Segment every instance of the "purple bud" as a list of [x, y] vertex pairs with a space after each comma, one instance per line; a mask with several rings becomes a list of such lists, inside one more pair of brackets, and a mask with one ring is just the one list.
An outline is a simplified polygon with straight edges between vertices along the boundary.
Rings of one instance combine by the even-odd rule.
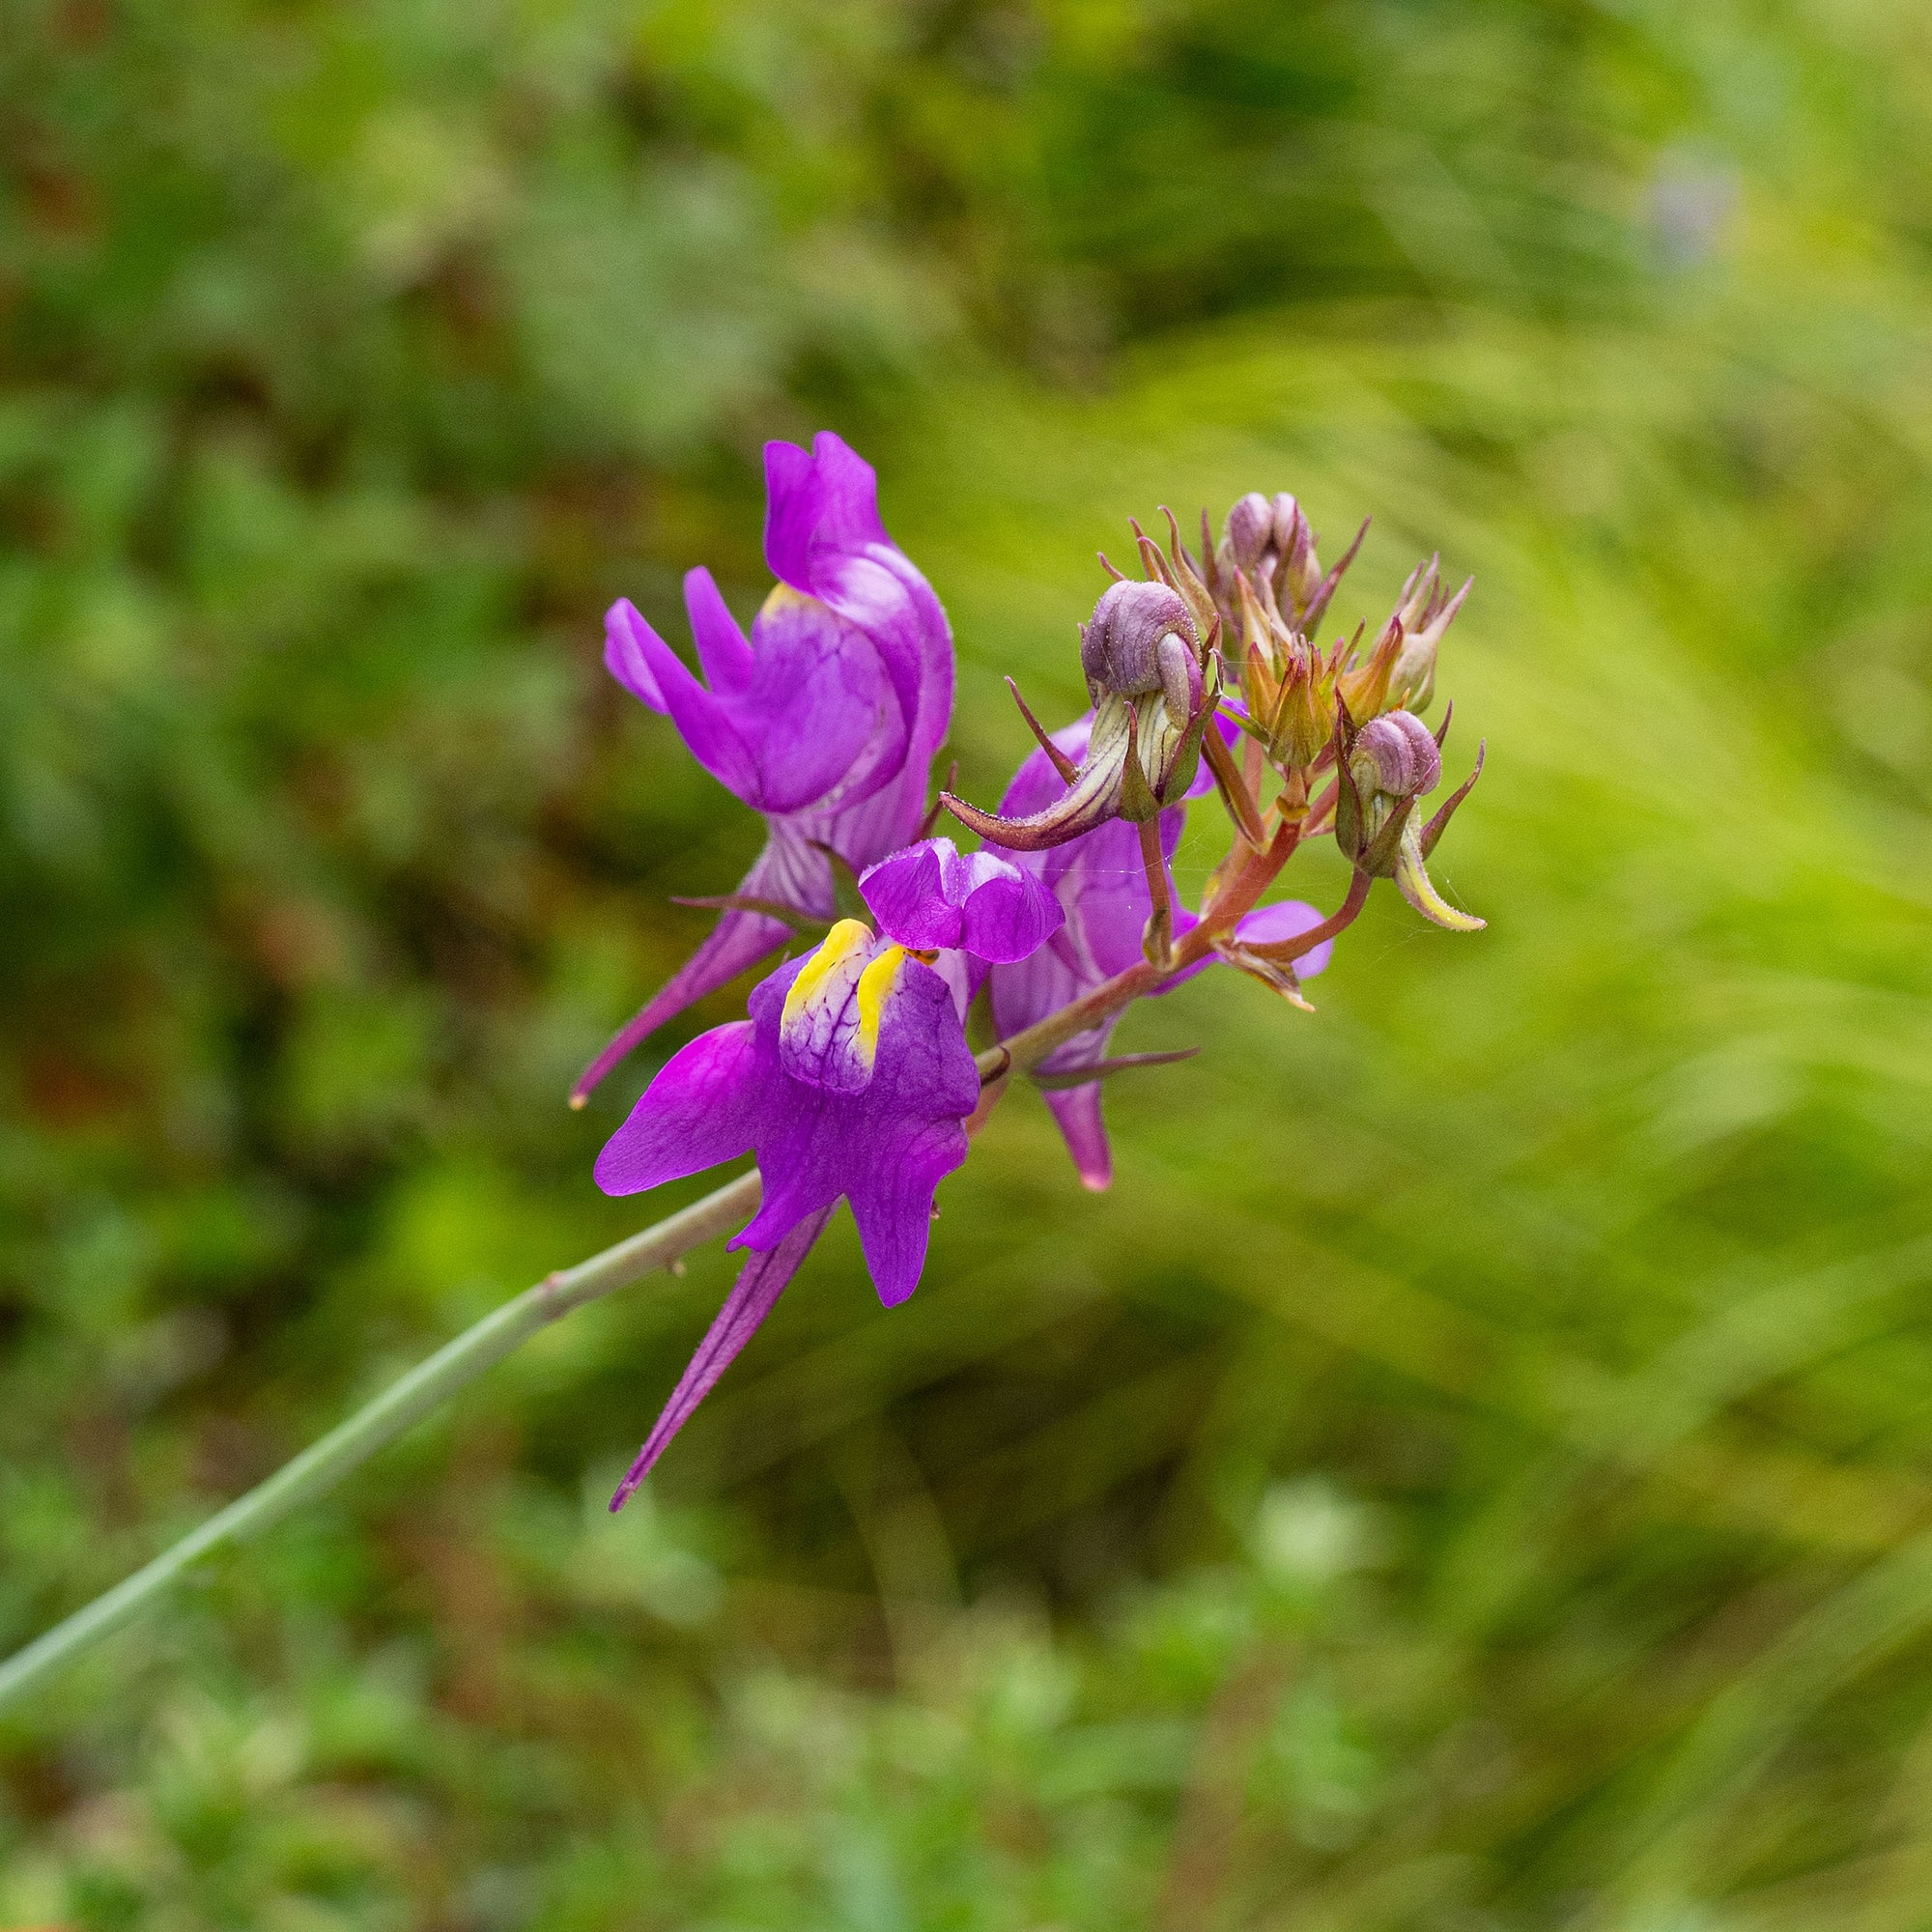
[[1350, 766], [1362, 789], [1400, 798], [1412, 798], [1432, 791], [1440, 781], [1440, 753], [1434, 735], [1418, 717], [1405, 710], [1397, 710], [1372, 720], [1355, 738]]
[[1082, 666], [1095, 705], [1109, 693], [1128, 697], [1159, 689], [1165, 694], [1170, 714], [1182, 724], [1199, 708], [1201, 693], [1200, 646], [1190, 608], [1176, 590], [1154, 582], [1123, 581], [1111, 584], [1097, 602], [1092, 621], [1082, 630]]
[[1275, 544], [1275, 506], [1260, 492], [1250, 492], [1237, 500], [1228, 513], [1223, 529], [1223, 542], [1233, 563], [1258, 584], [1262, 582], [1263, 567]]

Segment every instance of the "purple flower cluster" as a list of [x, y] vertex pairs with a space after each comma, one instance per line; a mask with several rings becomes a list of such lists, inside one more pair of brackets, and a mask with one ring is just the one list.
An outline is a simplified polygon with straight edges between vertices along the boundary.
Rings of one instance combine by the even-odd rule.
[[[705, 682], [700, 682], [627, 599], [607, 615], [605, 663], [615, 680], [651, 709], [669, 716], [697, 763], [766, 820], [767, 843], [734, 896], [830, 917], [836, 905], [832, 852], [859, 869], [913, 840], [925, 814], [929, 765], [951, 724], [954, 658], [945, 612], [924, 578], [891, 541], [878, 516], [874, 471], [836, 436], [821, 433], [810, 455], [786, 442], [767, 444], [766, 560], [778, 582], [746, 638], [706, 569], [694, 569], [685, 580], [686, 608]], [[754, 909], [726, 910], [707, 942], [591, 1063], [573, 1093], [578, 1103], [652, 1031], [784, 945], [792, 927]]]
[[[1224, 675], [1223, 626], [1256, 606], [1246, 548], [1165, 559], [1141, 536], [1150, 581], [1114, 582], [1082, 634], [1082, 662], [1095, 708], [1027, 757], [994, 815], [946, 796], [945, 805], [992, 842], [964, 855], [947, 838], [924, 838], [930, 764], [950, 723], [954, 673], [950, 631], [938, 599], [880, 523], [873, 470], [835, 436], [821, 433], [810, 453], [781, 441], [767, 445], [766, 558], [778, 582], [745, 636], [706, 570], [691, 571], [684, 589], [701, 679], [626, 600], [607, 617], [606, 666], [633, 696], [670, 719], [696, 762], [766, 820], [766, 845], [701, 948], [592, 1062], [571, 1097], [576, 1105], [648, 1034], [807, 929], [821, 937], [753, 988], [746, 1018], [706, 1031], [667, 1061], [596, 1162], [599, 1186], [628, 1196], [752, 1152], [763, 1182], [759, 1210], [731, 1242], [748, 1262], [611, 1504], [621, 1505], [766, 1315], [842, 1198], [850, 1204], [869, 1274], [888, 1307], [909, 1297], [921, 1277], [938, 1183], [965, 1160], [971, 1131], [1015, 1072], [1038, 1081], [1087, 1186], [1105, 1188], [1112, 1175], [1099, 1097], [1114, 1024], [1136, 997], [1164, 993], [1222, 958], [1296, 1000], [1377, 876], [1393, 876], [1421, 910], [1451, 923], [1420, 867], [1459, 795], [1422, 830], [1408, 812], [1439, 774], [1438, 736], [1399, 709], [1359, 730], [1346, 706], [1354, 662], [1341, 651], [1299, 676], [1338, 708], [1333, 743], [1291, 768], [1249, 743], [1244, 774], [1234, 745], [1264, 735]], [[1189, 800], [1218, 788], [1239, 832], [1199, 915], [1177, 901], [1169, 873]], [[1331, 831], [1357, 867], [1349, 903], [1329, 920], [1302, 901], [1257, 902], [1300, 838]], [[1287, 633], [1267, 646], [1245, 638], [1255, 675], [1282, 682], [1309, 654]], [[967, 1016], [983, 986], [1001, 1045], [977, 1056], [967, 1043]], [[1341, 789], [1311, 800], [1308, 780], [1329, 765]], [[1267, 769], [1282, 782], [1271, 804], [1256, 788]], [[1291, 607], [1273, 599], [1265, 622], [1280, 630]]]

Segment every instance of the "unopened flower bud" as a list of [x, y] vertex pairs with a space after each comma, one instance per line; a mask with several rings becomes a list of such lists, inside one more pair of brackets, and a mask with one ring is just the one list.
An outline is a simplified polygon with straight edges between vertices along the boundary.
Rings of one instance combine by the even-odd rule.
[[1356, 735], [1350, 755], [1350, 772], [1368, 809], [1372, 794], [1381, 794], [1393, 800], [1412, 799], [1433, 790], [1441, 778], [1440, 751], [1430, 728], [1411, 713], [1399, 709], [1373, 720]]
[[1405, 898], [1434, 923], [1453, 931], [1475, 931], [1485, 923], [1444, 902], [1428, 875], [1426, 861], [1453, 813], [1474, 782], [1474, 774], [1425, 827], [1415, 814], [1415, 802], [1440, 782], [1440, 748], [1435, 735], [1410, 712], [1399, 709], [1373, 720], [1351, 738], [1341, 773], [1336, 823], [1338, 840], [1363, 873], [1394, 878]]
[[1081, 632], [1081, 660], [1091, 696], [1096, 706], [1110, 694], [1129, 698], [1157, 690], [1163, 694], [1170, 720], [1181, 729], [1200, 710], [1202, 687], [1201, 648], [1195, 622], [1186, 601], [1175, 590], [1160, 582], [1122, 581], [1111, 584], [1097, 602], [1092, 621]]
[[1253, 583], [1261, 584], [1268, 573], [1275, 551], [1275, 506], [1260, 492], [1251, 492], [1239, 498], [1228, 513], [1223, 529], [1223, 550], [1236, 568], [1245, 573]]

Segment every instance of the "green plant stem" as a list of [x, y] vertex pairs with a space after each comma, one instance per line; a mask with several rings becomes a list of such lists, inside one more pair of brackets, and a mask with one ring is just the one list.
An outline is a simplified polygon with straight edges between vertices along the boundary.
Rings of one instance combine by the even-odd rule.
[[[0, 1713], [27, 1695], [77, 1654], [139, 1615], [205, 1558], [258, 1535], [334, 1484], [550, 1322], [674, 1261], [694, 1247], [750, 1217], [760, 1197], [760, 1179], [755, 1170], [583, 1263], [553, 1274], [471, 1326], [292, 1461], [138, 1571], [0, 1664]], [[1216, 895], [1202, 921], [1159, 966], [1141, 961], [978, 1058], [987, 1091], [968, 1128], [975, 1129], [1002, 1094], [1009, 1073], [1029, 1071], [1065, 1041], [1101, 1024], [1210, 949], [1213, 935], [1255, 900], [1293, 849], [1296, 829], [1283, 828], [1265, 853], [1247, 850], [1237, 882]]]
[[403, 1377], [324, 1437], [114, 1588], [84, 1606], [0, 1664], [0, 1712], [27, 1696], [78, 1653], [129, 1622], [180, 1581], [198, 1562], [258, 1535], [334, 1484], [541, 1329], [572, 1311], [628, 1285], [749, 1218], [760, 1198], [760, 1179], [755, 1170], [710, 1193], [693, 1205], [570, 1268], [556, 1271], [490, 1314]]

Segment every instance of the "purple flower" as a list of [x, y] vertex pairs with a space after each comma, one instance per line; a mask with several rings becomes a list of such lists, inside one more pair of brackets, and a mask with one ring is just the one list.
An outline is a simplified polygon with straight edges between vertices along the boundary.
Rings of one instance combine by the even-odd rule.
[[[1001, 1036], [1009, 1036], [1059, 1009], [1142, 959], [1142, 939], [1152, 907], [1136, 828], [1118, 819], [1045, 851], [1015, 853], [1012, 862], [1037, 874], [1064, 909], [1066, 923], [1039, 950], [1021, 961], [996, 966], [991, 973], [992, 1008]], [[1096, 1191], [1108, 1187], [1113, 1173], [1102, 1113], [1101, 1083], [1097, 1081], [1044, 1092], [1084, 1184]], [[1001, 804], [1001, 814], [1014, 818], [1045, 810], [1066, 789], [1043, 750], [1025, 759]], [[1286, 901], [1251, 912], [1237, 925], [1238, 937], [1256, 943], [1289, 939], [1321, 923], [1322, 914], [1301, 901]], [[1073, 1038], [1046, 1058], [1039, 1071], [1065, 1074], [1104, 1061], [1114, 1022]], [[1185, 809], [1177, 805], [1160, 813], [1162, 851], [1170, 866], [1182, 829]], [[1054, 735], [1054, 743], [1070, 758], [1083, 757], [1091, 720], [1085, 718]], [[1318, 975], [1328, 962], [1333, 945], [1324, 942], [1295, 963], [1300, 978]], [[1162, 983], [1164, 993], [1213, 963], [1206, 959]], [[1176, 937], [1199, 923], [1193, 914], [1176, 906]]]
[[840, 1197], [850, 1201], [869, 1273], [888, 1307], [911, 1295], [923, 1264], [936, 1186], [967, 1153], [964, 1121], [980, 1100], [980, 1077], [964, 1037], [965, 958], [1012, 962], [1059, 929], [1065, 915], [1040, 881], [992, 854], [963, 858], [944, 839], [915, 845], [868, 870], [860, 886], [883, 929], [879, 937], [858, 920], [841, 920], [810, 956], [782, 966], [752, 992], [748, 1020], [711, 1030], [671, 1057], [602, 1152], [594, 1176], [608, 1194], [635, 1194], [753, 1151], [765, 1185], [759, 1212], [728, 1244], [754, 1252], [617, 1495], [621, 1504], [775, 1302]]
[[[733, 896], [781, 904], [825, 919], [835, 911], [834, 876], [826, 846], [859, 870], [913, 839], [924, 815], [929, 763], [949, 725], [952, 695], [953, 654], [944, 611], [923, 578], [892, 542], [877, 515], [875, 472], [838, 438], [821, 432], [810, 454], [781, 440], [767, 444], [766, 560], [780, 581], [745, 638], [707, 570], [694, 569], [685, 580], [687, 609], [704, 681], [699, 680], [626, 599], [607, 616], [606, 666], [618, 682], [651, 709], [669, 715], [694, 756], [720, 782], [767, 818], [767, 844]], [[647, 1034], [785, 942], [790, 927], [754, 910], [727, 909], [702, 947], [591, 1064], [572, 1093], [575, 1105]]]

